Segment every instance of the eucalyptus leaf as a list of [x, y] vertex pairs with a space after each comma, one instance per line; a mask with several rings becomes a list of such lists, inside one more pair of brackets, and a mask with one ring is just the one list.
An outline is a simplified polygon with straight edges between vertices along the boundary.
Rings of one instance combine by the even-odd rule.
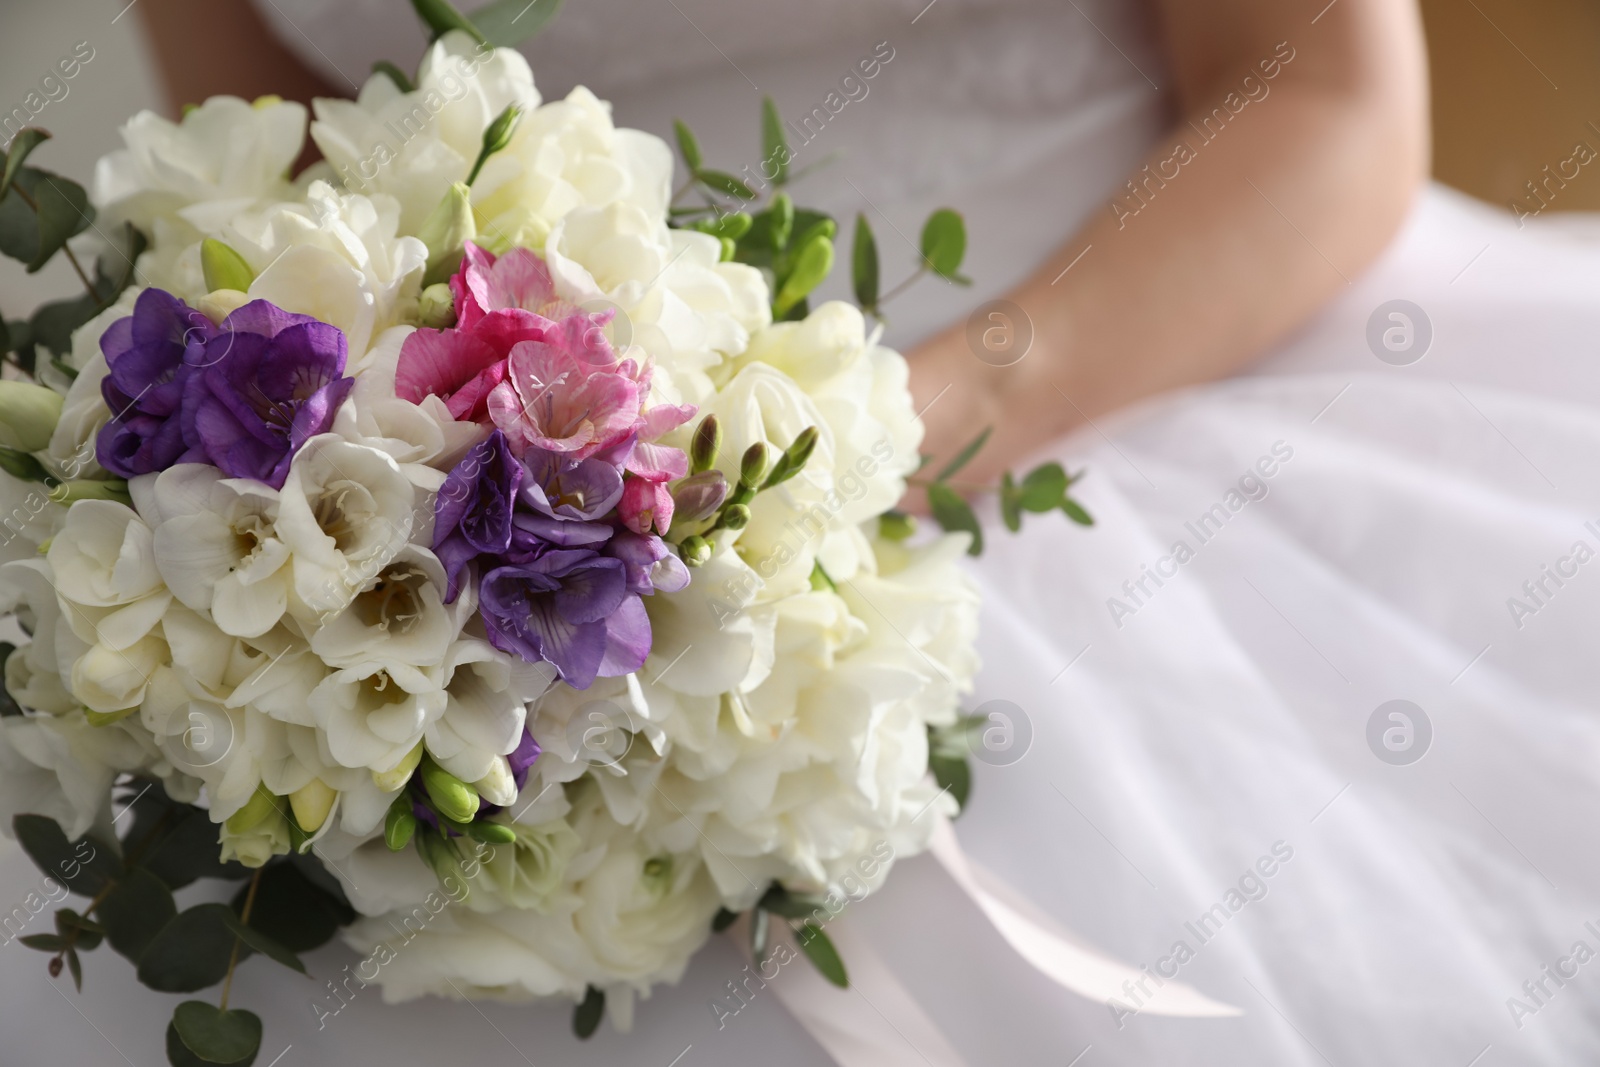
[[929, 754], [929, 768], [939, 786], [948, 791], [962, 809], [966, 809], [971, 785], [971, 769], [968, 760], [962, 755]]
[[58, 824], [46, 816], [19, 813], [13, 820], [14, 834], [19, 843], [43, 873], [60, 882], [73, 892], [92, 897], [101, 891], [121, 869], [120, 861], [110, 847], [87, 835], [75, 842], [69, 842]]
[[467, 17], [494, 47], [513, 48], [532, 38], [551, 21], [561, 8], [562, 0], [495, 0], [497, 1], [475, 9]]
[[1075, 523], [1085, 526], [1093, 526], [1095, 521], [1088, 511], [1070, 497], [1064, 499], [1060, 506], [1064, 513]]
[[957, 492], [941, 482], [935, 482], [927, 487], [928, 500], [935, 519], [946, 532], [969, 532], [973, 537], [967, 553], [977, 557], [983, 550], [982, 529], [972, 508]]
[[447, 0], [411, 0], [414, 10], [431, 32], [431, 37], [435, 40], [453, 30], [462, 30], [479, 43], [487, 43], [487, 38], [480, 30]]
[[832, 942], [819, 926], [809, 922], [802, 925], [796, 934], [797, 943], [808, 958], [828, 981], [841, 988], [849, 988], [848, 975], [843, 962]]
[[999, 505], [1002, 519], [1007, 529], [1013, 533], [1020, 532], [1022, 522], [1021, 493], [1017, 486], [1011, 473], [1007, 471], [1002, 474], [1002, 482], [999, 494]]
[[302, 974], [306, 973], [303, 962], [291, 951], [277, 941], [251, 926], [245, 925], [231, 909], [226, 909], [230, 919], [230, 926], [235, 934], [245, 945], [280, 964]]
[[238, 1009], [226, 1010], [199, 1000], [190, 1000], [179, 1004], [174, 1012], [172, 1023], [185, 1047], [205, 1062], [215, 1064], [238, 1064], [253, 1059], [259, 1050], [262, 1034], [262, 1023], [258, 1016], [248, 1011]]
[[56, 931], [65, 937], [75, 931], [75, 943], [78, 948], [88, 951], [97, 947], [106, 934], [106, 930], [100, 923], [84, 917], [71, 908], [60, 908], [55, 914]]
[[73, 980], [76, 991], [81, 993], [83, 972], [80, 958], [76, 946], [68, 946], [64, 954], [68, 970]]
[[673, 124], [675, 137], [678, 148], [686, 167], [692, 173], [697, 172], [702, 168], [703, 159], [698, 142], [691, 130], [684, 122], [675, 119]]
[[150, 944], [178, 912], [170, 891], [154, 874], [141, 868], [135, 868], [122, 877], [101, 903], [96, 913], [104, 926], [112, 949], [136, 964]]
[[782, 186], [787, 180], [791, 153], [787, 145], [780, 116], [775, 103], [770, 96], [764, 96], [762, 106], [762, 128], [763, 176], [766, 171], [766, 164], [771, 164], [774, 170], [771, 179], [775, 185]]
[[162, 837], [147, 849], [141, 864], [174, 891], [202, 878], [235, 878], [248, 877], [251, 871], [236, 862], [221, 862], [217, 825], [211, 821], [207, 813], [196, 808], [189, 809], [171, 821]]
[[66, 939], [59, 934], [44, 933], [24, 936], [17, 939], [21, 943], [27, 947], [40, 951], [52, 953], [60, 952], [66, 945]]
[[852, 251], [852, 283], [857, 303], [865, 310], [871, 311], [876, 309], [879, 296], [879, 262], [876, 240], [864, 213], [857, 214]]
[[29, 273], [37, 272], [74, 236], [86, 229], [93, 220], [94, 211], [82, 186], [65, 178], [45, 172], [25, 169], [23, 173], [35, 173], [41, 176], [32, 191], [36, 206], [38, 241], [34, 257], [26, 266]]
[[725, 908], [720, 908], [712, 920], [712, 931], [719, 933], [725, 931], [737, 921], [740, 913], [731, 911]]
[[775, 881], [760, 899], [757, 906], [763, 910], [791, 919], [811, 919], [817, 912], [826, 910], [824, 901], [816, 897], [790, 892]]
[[942, 482], [952, 477], [968, 464], [981, 450], [987, 442], [994, 428], [990, 426], [985, 429], [944, 466], [935, 477], [935, 481]]
[[1026, 511], [1043, 514], [1062, 506], [1070, 480], [1060, 463], [1048, 462], [1029, 472], [1024, 478], [1020, 488], [1019, 504]]
[[[276, 861], [262, 871], [248, 925], [292, 953], [311, 951], [331, 940], [341, 926], [351, 921], [348, 905], [311, 882], [294, 863]], [[242, 887], [233, 902], [234, 912], [241, 912], [249, 887]]]
[[0, 176], [0, 194], [7, 190], [30, 154], [41, 144], [52, 136], [48, 131], [34, 127], [24, 127], [13, 138], [6, 155], [3, 176]]
[[[235, 932], [236, 918], [226, 905], [211, 903], [198, 905], [179, 913], [163, 927], [141, 955], [138, 966], [138, 979], [147, 986], [162, 992], [189, 993], [217, 984], [225, 977], [237, 939]], [[249, 954], [248, 945], [240, 945], [237, 958], [241, 961]]]
[[591, 1037], [597, 1030], [604, 1013], [605, 993], [601, 990], [591, 985], [587, 987], [584, 999], [575, 1009], [573, 1019], [573, 1030], [577, 1037], [584, 1039]]
[[928, 267], [943, 278], [956, 280], [966, 250], [966, 234], [963, 216], [947, 207], [934, 211], [925, 222], [921, 235], [921, 254]]

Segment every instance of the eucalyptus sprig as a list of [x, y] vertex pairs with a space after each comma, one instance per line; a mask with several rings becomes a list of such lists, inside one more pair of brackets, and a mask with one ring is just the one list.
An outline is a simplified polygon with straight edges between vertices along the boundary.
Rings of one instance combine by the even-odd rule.
[[[776, 103], [764, 96], [761, 113], [762, 178], [753, 180], [748, 165], [741, 176], [707, 166], [696, 136], [682, 120], [674, 122], [675, 141], [689, 177], [673, 194], [669, 224], [717, 236], [723, 244], [723, 258], [756, 266], [770, 275], [774, 321], [799, 320], [809, 313], [808, 297], [830, 276], [835, 263], [839, 222], [824, 213], [796, 206], [785, 188], [801, 175], [791, 172], [792, 153]], [[857, 216], [851, 251], [852, 290], [863, 311], [883, 320], [882, 306], [921, 279], [931, 275], [965, 286], [971, 281], [959, 273], [967, 246], [963, 216], [950, 208], [933, 211], [923, 226], [917, 267], [907, 278], [880, 296], [878, 248], [864, 213]], [[698, 193], [700, 204], [680, 205], [681, 199]]]

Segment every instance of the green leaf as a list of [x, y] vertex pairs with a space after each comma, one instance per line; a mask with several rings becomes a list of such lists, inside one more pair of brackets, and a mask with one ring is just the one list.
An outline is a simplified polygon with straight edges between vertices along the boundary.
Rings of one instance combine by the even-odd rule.
[[980, 555], [983, 547], [982, 529], [972, 508], [955, 490], [940, 482], [935, 482], [927, 487], [928, 500], [935, 519], [946, 532], [969, 532], [972, 536], [972, 541], [967, 553], [974, 556]]
[[746, 184], [735, 176], [721, 171], [709, 169], [696, 169], [695, 174], [696, 180], [708, 188], [732, 197], [744, 200], [754, 200], [757, 194]]
[[777, 107], [770, 96], [764, 96], [762, 106], [762, 138], [763, 164], [769, 163], [776, 169], [771, 179], [776, 186], [782, 186], [787, 180], [790, 156]]
[[1027, 511], [1043, 514], [1062, 506], [1070, 480], [1060, 463], [1048, 462], [1029, 472], [1020, 486], [1019, 505]]
[[236, 1064], [253, 1058], [259, 1050], [262, 1034], [262, 1021], [253, 1013], [243, 1010], [224, 1010], [203, 1001], [191, 1000], [182, 1003], [175, 1009], [172, 1022], [184, 1046], [205, 1062], [217, 1064]]
[[472, 11], [468, 18], [495, 47], [514, 48], [539, 33], [560, 10], [562, 0], [498, 0]]
[[[337, 898], [313, 882], [295, 862], [276, 862], [262, 871], [248, 925], [291, 953], [308, 952], [330, 941], [341, 926], [353, 921], [354, 914], [342, 897]], [[248, 887], [242, 887], [232, 903], [235, 913], [241, 912]]]
[[597, 1030], [604, 1013], [605, 995], [603, 991], [591, 985], [587, 987], [584, 999], [575, 1009], [573, 1019], [573, 1030], [577, 1037], [584, 1039], [591, 1037]]
[[436, 40], [451, 30], [461, 30], [467, 33], [478, 43], [487, 43], [487, 38], [478, 28], [446, 0], [412, 0], [412, 5], [418, 15], [431, 32], [432, 39]]
[[831, 941], [819, 926], [809, 922], [802, 925], [796, 934], [797, 942], [804, 953], [828, 981], [841, 988], [849, 988], [848, 976], [843, 962]]
[[34, 127], [24, 127], [13, 138], [6, 156], [3, 177], [0, 177], [0, 195], [10, 188], [12, 181], [20, 171], [27, 157], [44, 141], [51, 137], [50, 132]]
[[127, 873], [104, 899], [96, 912], [104, 926], [112, 949], [136, 964], [151, 943], [178, 912], [170, 890], [152, 872], [136, 867]]
[[725, 908], [720, 908], [712, 920], [712, 930], [719, 933], [724, 931], [733, 925], [739, 918], [739, 913], [731, 911]]
[[1007, 529], [1014, 533], [1019, 532], [1021, 528], [1021, 495], [1010, 471], [1005, 471], [1002, 476], [1002, 481], [999, 497], [999, 503], [1002, 519]]
[[100, 892], [121, 869], [120, 861], [110, 847], [86, 835], [76, 842], [69, 842], [58, 824], [46, 816], [21, 813], [13, 818], [14, 836], [43, 873], [59, 881], [74, 892], [91, 897]]
[[295, 954], [277, 941], [251, 926], [245, 925], [231, 909], [226, 909], [230, 919], [230, 926], [235, 934], [248, 947], [289, 968], [302, 974], [306, 973], [304, 965]]
[[794, 258], [794, 266], [780, 287], [773, 304], [775, 318], [781, 319], [802, 300], [824, 281], [832, 269], [834, 258], [833, 242], [826, 236], [817, 233], [801, 245]]
[[930, 269], [942, 277], [955, 280], [966, 251], [966, 233], [963, 217], [952, 209], [942, 208], [932, 213], [925, 223], [921, 236], [921, 254]]
[[73, 980], [76, 991], [81, 993], [82, 987], [82, 967], [77, 948], [69, 945], [64, 954], [67, 966]]
[[758, 961], [764, 960], [769, 946], [770, 934], [770, 913], [758, 906], [751, 912], [750, 935], [750, 947], [752, 956]]
[[34, 257], [27, 267], [29, 273], [37, 272], [66, 244], [67, 240], [86, 229], [93, 220], [94, 210], [89, 206], [87, 194], [83, 187], [67, 179], [38, 170], [42, 180], [35, 185], [33, 192], [37, 207], [38, 231], [38, 246]]
[[411, 80], [400, 68], [390, 61], [379, 59], [372, 64], [371, 70], [372, 74], [382, 74], [388, 77], [397, 89], [404, 94], [414, 91], [415, 87]]
[[935, 477], [935, 481], [942, 482], [952, 477], [968, 464], [982, 450], [993, 430], [993, 426], [986, 428], [954, 457]]
[[105, 928], [99, 923], [84, 917], [71, 908], [61, 908], [55, 914], [56, 930], [64, 937], [76, 930], [75, 945], [87, 952], [97, 947], [106, 934]]
[[251, 1067], [256, 1058], [255, 1053], [231, 1065], [218, 1065], [203, 1059], [187, 1048], [178, 1032], [175, 1022], [169, 1022], [166, 1034], [166, 1050], [169, 1064], [173, 1067]]
[[247, 878], [251, 872], [236, 862], [223, 863], [220, 858], [219, 828], [203, 810], [191, 808], [169, 823], [170, 829], [146, 851], [141, 864], [174, 891], [202, 878]]
[[673, 124], [676, 142], [687, 169], [692, 173], [698, 172], [702, 168], [703, 158], [697, 140], [688, 126], [680, 120], [675, 119]]
[[23, 936], [17, 939], [25, 946], [35, 950], [53, 953], [59, 952], [67, 945], [64, 937], [58, 934], [50, 934], [46, 933]]
[[[158, 991], [180, 993], [194, 992], [220, 982], [226, 974], [235, 943], [237, 919], [227, 905], [212, 903], [197, 905], [177, 914], [156, 936], [141, 955], [138, 966], [138, 978], [143, 984]], [[239, 948], [239, 961], [248, 955], [247, 945]]]
[[1079, 504], [1070, 498], [1064, 498], [1060, 506], [1064, 513], [1074, 522], [1083, 526], [1093, 526], [1096, 520]]
[[929, 768], [941, 789], [947, 789], [957, 802], [961, 809], [965, 809], [970, 794], [971, 778], [970, 764], [963, 755], [942, 754], [930, 750]]
[[826, 911], [824, 900], [817, 897], [790, 892], [775, 881], [764, 894], [758, 903], [757, 908], [791, 919], [811, 919], [819, 910]]
[[864, 213], [858, 213], [855, 227], [852, 252], [852, 279], [854, 294], [859, 305], [866, 311], [876, 309], [879, 295], [879, 266], [877, 245], [872, 231]]

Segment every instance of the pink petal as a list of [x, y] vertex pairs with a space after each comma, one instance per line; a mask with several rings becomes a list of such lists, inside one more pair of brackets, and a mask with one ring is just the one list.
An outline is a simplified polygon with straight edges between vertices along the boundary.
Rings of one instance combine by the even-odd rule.
[[457, 330], [418, 329], [405, 339], [397, 362], [396, 395], [416, 404], [429, 394], [448, 397], [500, 358], [494, 348], [470, 334]]
[[635, 447], [625, 465], [625, 469], [639, 478], [651, 482], [660, 482], [685, 477], [688, 473], [689, 463], [688, 456], [683, 450], [669, 446], [647, 443], [640, 441]]

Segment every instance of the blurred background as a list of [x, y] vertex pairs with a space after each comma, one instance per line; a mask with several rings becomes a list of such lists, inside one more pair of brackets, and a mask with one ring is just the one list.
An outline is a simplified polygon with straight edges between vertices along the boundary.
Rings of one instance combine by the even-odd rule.
[[[1600, 155], [1600, 4], [1592, 0], [1422, 0], [1432, 67], [1435, 176], [1441, 181], [1510, 212], [1517, 203], [1527, 212], [1600, 210], [1600, 157], [1588, 166], [1581, 161]], [[139, 4], [161, 5], [165, 0], [59, 0], [0, 0], [0, 113], [18, 106], [51, 67], [85, 41], [93, 56], [69, 83], [66, 97], [48, 103], [35, 120], [59, 138], [35, 159], [87, 183], [95, 158], [119, 144], [115, 130], [132, 112], [149, 106], [170, 114], [144, 37]], [[0, 307], [13, 316], [72, 288], [63, 262], [39, 276], [22, 277], [15, 271], [0, 272]]]

